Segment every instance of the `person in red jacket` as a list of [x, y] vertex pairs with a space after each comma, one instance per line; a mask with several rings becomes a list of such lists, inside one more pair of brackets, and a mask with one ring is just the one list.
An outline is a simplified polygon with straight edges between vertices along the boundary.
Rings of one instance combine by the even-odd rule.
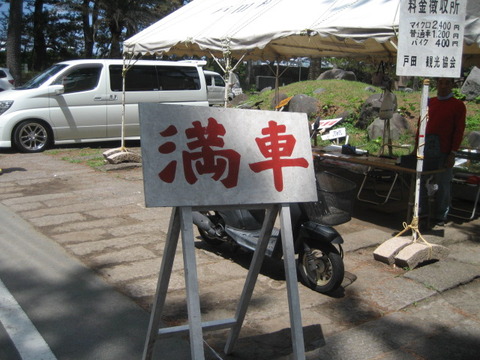
[[[464, 133], [466, 118], [466, 108], [463, 102], [453, 96], [452, 90], [454, 86], [454, 78], [439, 78], [437, 81], [437, 96], [429, 99], [428, 120], [426, 127], [425, 161], [429, 161], [428, 157], [434, 157], [434, 166], [430, 162], [430, 166], [437, 168], [445, 168], [444, 172], [436, 174], [436, 182], [438, 189], [435, 195], [435, 206], [433, 214], [435, 217], [435, 224], [443, 226], [446, 220], [450, 205], [451, 197], [451, 182], [453, 175], [453, 168], [455, 161], [455, 156], [462, 142]], [[433, 138], [434, 142], [428, 142], [428, 137]]]

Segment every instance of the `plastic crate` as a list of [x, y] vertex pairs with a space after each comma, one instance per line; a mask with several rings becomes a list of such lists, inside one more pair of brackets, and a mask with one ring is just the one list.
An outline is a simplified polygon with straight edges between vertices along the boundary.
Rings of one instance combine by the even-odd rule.
[[318, 198], [318, 202], [310, 203], [304, 203], [303, 207], [309, 219], [310, 220], [324, 225], [333, 226], [341, 224], [350, 221], [355, 195], [356, 184], [349, 180], [329, 172], [318, 172], [316, 176]]

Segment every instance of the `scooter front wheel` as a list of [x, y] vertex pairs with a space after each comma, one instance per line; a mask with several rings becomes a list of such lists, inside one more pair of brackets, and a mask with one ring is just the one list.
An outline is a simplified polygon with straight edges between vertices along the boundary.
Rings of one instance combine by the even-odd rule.
[[312, 247], [304, 246], [299, 252], [297, 267], [303, 283], [312, 289], [320, 293], [328, 294], [336, 290], [342, 283], [344, 276], [344, 266], [342, 258], [337, 249], [332, 244], [317, 244]]
[[210, 236], [207, 232], [202, 229], [197, 227], [198, 230], [200, 235], [205, 242], [212, 246], [218, 246], [224, 242], [220, 239], [214, 236]]

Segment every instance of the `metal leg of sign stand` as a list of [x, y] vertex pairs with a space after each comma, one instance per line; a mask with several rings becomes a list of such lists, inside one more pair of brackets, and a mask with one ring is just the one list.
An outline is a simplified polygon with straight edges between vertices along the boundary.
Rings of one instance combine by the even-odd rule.
[[202, 325], [200, 307], [198, 280], [196, 265], [193, 228], [192, 208], [181, 208], [181, 228], [182, 236], [183, 258], [184, 263], [188, 314], [190, 339], [191, 355], [191, 359], [204, 359]]
[[301, 321], [300, 302], [298, 290], [298, 284], [295, 260], [293, 234], [291, 226], [291, 217], [289, 205], [282, 205], [280, 217], [281, 223], [282, 244], [283, 248], [285, 271], [286, 271], [287, 291], [289, 303], [289, 308], [291, 327], [293, 349], [294, 359], [298, 360], [305, 359], [305, 354], [303, 333], [303, 329]]
[[[201, 322], [200, 302], [199, 297], [193, 230], [192, 211], [190, 207], [184, 208], [173, 208], [165, 249], [162, 261], [155, 299], [152, 310], [143, 357], [144, 360], [152, 359], [155, 342], [159, 337], [170, 335], [176, 333], [189, 333], [190, 339], [191, 358], [197, 360], [204, 360], [203, 341], [202, 329], [214, 330], [226, 328], [230, 328], [235, 323], [235, 319], [228, 319], [217, 321]], [[185, 275], [187, 298], [187, 307], [189, 324], [187, 325], [164, 328], [160, 328], [160, 323], [171, 273], [179, 236], [181, 230], [182, 236], [182, 241]]]
[[[249, 271], [237, 309], [235, 318], [202, 322], [201, 317], [198, 281], [195, 256], [192, 211], [191, 207], [173, 208], [172, 214], [154, 301], [144, 350], [143, 359], [148, 360], [152, 359], [155, 342], [159, 337], [176, 333], [189, 333], [190, 338], [191, 358], [197, 360], [205, 359], [203, 347], [203, 329], [208, 330], [231, 329], [225, 349], [226, 354], [231, 352], [239, 334], [265, 254], [266, 250], [280, 206], [276, 205], [267, 209], [267, 215], [262, 228], [258, 245], [255, 251]], [[290, 214], [290, 209], [288, 205], [282, 205], [280, 214], [282, 238], [291, 324], [294, 359], [300, 360], [305, 359], [303, 333], [301, 318], [293, 243]], [[166, 328], [160, 328], [161, 318], [179, 237], [181, 230], [186, 285], [188, 318], [189, 324]]]
[[[287, 285], [287, 289], [292, 336], [294, 359], [298, 360], [305, 359], [303, 332], [301, 317], [295, 261], [293, 236], [291, 226], [290, 209], [288, 205], [282, 205], [280, 215], [283, 251]], [[269, 237], [271, 233], [279, 206], [276, 206], [272, 212], [267, 212], [267, 216], [263, 226], [259, 242], [255, 251], [236, 314], [236, 323], [232, 328], [225, 347], [225, 354], [231, 353], [240, 331], [253, 290], [265, 253]]]
[[245, 284], [240, 298], [235, 317], [237, 323], [232, 328], [229, 334], [224, 351], [226, 354], [230, 354], [239, 335], [246, 313], [247, 308], [250, 301], [259, 272], [264, 259], [270, 235], [274, 226], [275, 220], [278, 213], [278, 208], [276, 206], [267, 210], [266, 215], [255, 251], [251, 263]]
[[172, 210], [167, 238], [164, 251], [158, 280], [156, 293], [152, 309], [143, 356], [143, 360], [151, 359], [152, 357], [154, 345], [158, 335], [157, 331], [160, 326], [161, 316], [165, 300], [176, 250], [180, 231], [179, 208], [173, 208]]

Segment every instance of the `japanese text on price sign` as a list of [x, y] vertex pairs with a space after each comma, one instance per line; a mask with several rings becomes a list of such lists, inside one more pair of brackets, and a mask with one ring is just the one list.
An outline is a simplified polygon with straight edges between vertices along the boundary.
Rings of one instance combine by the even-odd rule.
[[461, 72], [465, 16], [467, 0], [401, 0], [400, 10], [399, 37], [397, 61], [397, 75], [404, 76], [445, 77], [459, 77]]
[[283, 203], [317, 201], [313, 162], [306, 114], [159, 104], [139, 104], [140, 114], [142, 152], [146, 206], [192, 206]]

